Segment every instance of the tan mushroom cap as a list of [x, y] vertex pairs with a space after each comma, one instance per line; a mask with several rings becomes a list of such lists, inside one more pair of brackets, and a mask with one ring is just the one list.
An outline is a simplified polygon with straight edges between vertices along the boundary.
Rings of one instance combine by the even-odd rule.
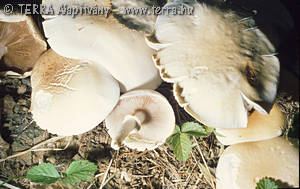
[[135, 90], [124, 94], [121, 96], [118, 104], [106, 119], [105, 122], [108, 132], [112, 139], [112, 147], [116, 149], [123, 143], [130, 148], [142, 151], [146, 149], [152, 150], [165, 142], [166, 138], [172, 134], [175, 124], [175, 116], [172, 108], [166, 98], [156, 91], [148, 90]]
[[[274, 55], [276, 51], [265, 35], [253, 25], [254, 20], [250, 18], [244, 19], [240, 17], [232, 11], [222, 11], [216, 8], [194, 1], [195, 3], [187, 6], [194, 6], [194, 14], [178, 16], [159, 15], [155, 27], [155, 31], [153, 35], [147, 38], [148, 45], [157, 50], [153, 58], [163, 80], [174, 84], [175, 95], [180, 104], [185, 110], [199, 121], [209, 126], [219, 128], [244, 128], [247, 124], [247, 115], [248, 109], [254, 108], [262, 113], [268, 113], [276, 96], [279, 73], [279, 61]], [[164, 7], [169, 7], [178, 6], [182, 1], [168, 2]]]
[[105, 69], [87, 61], [81, 61], [69, 59], [60, 56], [50, 49], [39, 58], [33, 70], [31, 78], [32, 86], [32, 100], [31, 109], [33, 118], [42, 129], [46, 129], [51, 133], [67, 136], [80, 134], [89, 131], [103, 121], [117, 103], [119, 98], [120, 93], [118, 84], [113, 78]]
[[217, 136], [217, 139], [224, 145], [230, 145], [238, 143], [264, 140], [274, 138], [280, 136], [286, 124], [285, 116], [279, 109], [278, 105], [274, 104], [274, 105], [269, 114], [265, 115], [259, 113], [259, 112], [255, 111], [249, 116], [247, 128], [231, 129], [225, 129], [217, 128], [216, 131], [224, 136]]
[[47, 45], [38, 29], [35, 24], [32, 18], [29, 16], [19, 14], [11, 15], [6, 15], [2, 12], [0, 12], [0, 59], [2, 58], [4, 63], [6, 67], [11, 67], [17, 70], [18, 72], [23, 73], [32, 69], [35, 63], [41, 54], [47, 49]]
[[[152, 61], [151, 57], [154, 51], [145, 44], [144, 33], [132, 30], [121, 24], [111, 15], [107, 18], [103, 15], [78, 15], [74, 18], [71, 16], [62, 16], [58, 15], [51, 19], [48, 19], [43, 22], [44, 31], [48, 42], [51, 48], [61, 55], [69, 58], [80, 59], [86, 59], [100, 64], [104, 67], [119, 81], [120, 85], [121, 91], [124, 92], [134, 89], [155, 89], [160, 85], [162, 81], [157, 70]], [[97, 5], [100, 1], [86, 0], [86, 2], [90, 7], [93, 3]], [[64, 1], [57, 1], [58, 4]]]
[[226, 189], [229, 187], [232, 189], [253, 189], [256, 187], [256, 183], [261, 179], [265, 177], [270, 177], [295, 187], [299, 187], [299, 149], [294, 147], [289, 141], [280, 137], [262, 141], [236, 144], [228, 147], [221, 156], [218, 163], [216, 171], [216, 189]]

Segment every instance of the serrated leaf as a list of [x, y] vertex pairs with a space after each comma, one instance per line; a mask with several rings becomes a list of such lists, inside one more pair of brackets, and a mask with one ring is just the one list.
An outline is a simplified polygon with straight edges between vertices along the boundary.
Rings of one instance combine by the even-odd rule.
[[43, 184], [50, 184], [56, 182], [60, 177], [61, 179], [60, 175], [54, 166], [50, 163], [45, 163], [32, 167], [28, 172], [27, 171], [26, 178], [33, 182]]
[[176, 124], [172, 134], [166, 139], [166, 142], [167, 144], [171, 144], [173, 140], [174, 135], [180, 133], [180, 127], [177, 125]]
[[272, 180], [268, 178], [264, 178], [260, 180], [257, 184], [256, 189], [278, 189], [278, 187], [275, 182], [275, 181]]
[[181, 130], [184, 133], [186, 133], [193, 136], [205, 136], [209, 133], [207, 133], [205, 128], [198, 123], [194, 122], [187, 122], [182, 125]]
[[172, 144], [173, 151], [176, 156], [178, 160], [185, 162], [188, 158], [190, 154], [191, 150], [191, 147], [190, 136], [185, 133], [179, 133], [175, 135], [174, 135], [173, 139]]
[[65, 174], [65, 177], [61, 180], [66, 183], [71, 184], [79, 183], [83, 181], [92, 181], [94, 177], [95, 172], [99, 169], [98, 168], [94, 163], [90, 162], [87, 160], [79, 160], [77, 161], [73, 161], [70, 165]]

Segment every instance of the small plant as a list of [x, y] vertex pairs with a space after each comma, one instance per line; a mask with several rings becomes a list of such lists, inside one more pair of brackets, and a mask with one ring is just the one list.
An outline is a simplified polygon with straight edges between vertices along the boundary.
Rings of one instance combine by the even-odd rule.
[[93, 180], [95, 172], [99, 169], [97, 167], [94, 163], [87, 161], [89, 160], [78, 160], [72, 162], [69, 167], [66, 171], [65, 173], [59, 173], [54, 166], [50, 163], [43, 163], [39, 165], [35, 166], [28, 170], [28, 171], [25, 177], [23, 176], [15, 177], [7, 180], [6, 182], [8, 182], [13, 179], [16, 178], [26, 178], [33, 182], [41, 184], [50, 184], [54, 183], [59, 180], [67, 184], [73, 185], [74, 184], [86, 181], [90, 182]]
[[188, 158], [191, 152], [192, 146], [190, 139], [190, 136], [207, 136], [211, 133], [214, 132], [216, 135], [220, 135], [212, 128], [203, 126], [198, 123], [194, 122], [186, 122], [181, 126], [181, 130], [177, 124], [171, 136], [167, 139], [167, 143], [171, 144], [172, 146], [173, 151], [176, 156], [178, 160], [185, 162]]
[[275, 182], [276, 181], [271, 180], [273, 179], [268, 178], [264, 178], [262, 179], [257, 183], [256, 188], [257, 189], [278, 189], [278, 187]]

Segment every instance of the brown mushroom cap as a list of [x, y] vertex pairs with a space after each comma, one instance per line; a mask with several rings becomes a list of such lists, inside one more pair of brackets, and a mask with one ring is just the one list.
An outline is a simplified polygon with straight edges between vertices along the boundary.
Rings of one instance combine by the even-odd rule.
[[139, 150], [152, 149], [165, 142], [166, 138], [172, 134], [175, 124], [175, 116], [172, 108], [166, 98], [156, 91], [148, 90], [135, 90], [124, 94], [121, 96], [118, 104], [106, 119], [105, 121], [108, 132], [112, 139], [112, 147], [114, 147], [114, 141], [119, 146], [123, 143], [128, 147]]
[[289, 141], [280, 137], [262, 141], [236, 144], [228, 147], [221, 156], [218, 163], [216, 171], [216, 189], [226, 189], [229, 187], [232, 189], [252, 189], [256, 187], [256, 183], [261, 179], [265, 177], [270, 177], [295, 187], [299, 187], [299, 148], [295, 148]]
[[217, 138], [222, 144], [226, 145], [230, 145], [243, 142], [248, 142], [264, 140], [269, 139], [280, 136], [284, 127], [286, 123], [285, 117], [279, 108], [275, 103], [269, 114], [265, 115], [255, 111], [249, 116], [248, 121], [247, 128], [229, 129], [225, 129], [217, 128], [216, 131], [224, 136], [217, 136]]
[[6, 67], [10, 67], [15, 68], [17, 72], [23, 73], [32, 69], [35, 63], [39, 57], [47, 48], [46, 42], [44, 40], [41, 34], [38, 30], [32, 18], [29, 16], [17, 14], [18, 15], [6, 15], [2, 12], [0, 12], [0, 59], [2, 58], [4, 63]]
[[103, 121], [117, 103], [119, 98], [120, 93], [118, 84], [108, 72], [104, 68], [86, 61], [81, 61], [70, 59], [60, 56], [50, 49], [39, 58], [32, 72], [31, 80], [32, 84], [32, 100], [31, 109], [33, 118], [42, 129], [45, 129], [52, 133], [65, 136], [70, 135], [77, 135], [89, 131]]
[[[253, 107], [262, 113], [267, 113], [271, 108], [276, 95], [279, 73], [279, 62], [276, 56], [273, 56], [276, 52], [274, 47], [263, 33], [255, 27], [254, 20], [250, 18], [244, 19], [232, 11], [224, 11], [217, 8], [193, 1], [194, 3], [184, 6], [191, 6], [195, 9], [192, 15], [159, 15], [157, 19], [154, 35], [148, 38], [148, 44], [158, 52], [153, 55], [156, 66], [159, 68], [162, 79], [168, 82], [174, 83], [175, 96], [181, 106], [190, 114], [199, 121], [209, 126], [219, 128], [244, 128], [247, 124], [247, 110]], [[184, 1], [179, 0], [170, 2], [164, 6], [169, 8], [179, 6]]]

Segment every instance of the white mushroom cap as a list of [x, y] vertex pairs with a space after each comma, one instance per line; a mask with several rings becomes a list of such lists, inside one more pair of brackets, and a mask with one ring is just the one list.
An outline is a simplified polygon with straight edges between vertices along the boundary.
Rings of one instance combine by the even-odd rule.
[[60, 56], [52, 50], [49, 50], [41, 56], [34, 67], [31, 78], [32, 86], [32, 100], [31, 109], [33, 118], [42, 129], [46, 129], [51, 133], [68, 136], [80, 134], [90, 130], [103, 121], [117, 103], [119, 98], [120, 93], [118, 84], [106, 70], [98, 65], [93, 64], [87, 61], [81, 61], [69, 59]]
[[11, 15], [5, 15], [1, 10], [0, 15], [0, 60], [2, 57], [5, 66], [10, 67], [17, 69], [16, 71], [23, 73], [32, 69], [35, 63], [39, 57], [47, 48], [46, 42], [44, 40], [41, 34], [37, 28], [32, 18], [29, 16], [19, 14]]
[[259, 113], [259, 112], [255, 111], [249, 116], [247, 128], [229, 129], [225, 129], [217, 128], [216, 131], [224, 136], [217, 136], [217, 138], [222, 144], [226, 145], [230, 145], [238, 143], [256, 141], [264, 140], [277, 137], [281, 135], [285, 125], [286, 125], [285, 115], [280, 111], [279, 107], [275, 103], [269, 114], [265, 115]]
[[[153, 48], [157, 50], [153, 57], [156, 65], [159, 68], [162, 79], [168, 82], [175, 83], [174, 88], [175, 96], [181, 106], [190, 114], [199, 121], [209, 126], [219, 128], [245, 128], [247, 124], [247, 111], [253, 107], [260, 112], [265, 114], [269, 111], [276, 96], [279, 73], [279, 61], [274, 55], [276, 50], [264, 34], [260, 30], [253, 26], [254, 20], [250, 18], [244, 20], [233, 12], [229, 11], [225, 12], [213, 7], [209, 7], [204, 4], [195, 2], [191, 5], [184, 5], [187, 7], [194, 6], [194, 13], [191, 15], [174, 16], [170, 15], [159, 15], [156, 22], [154, 36], [148, 37], [148, 44]], [[169, 7], [179, 6], [183, 1], [168, 2], [165, 7]]]
[[295, 187], [299, 187], [299, 149], [294, 147], [289, 141], [280, 137], [262, 141], [236, 144], [228, 147], [221, 156], [218, 163], [216, 171], [216, 189], [228, 189], [229, 186], [232, 189], [254, 189], [258, 181], [265, 177], [270, 177]]
[[[43, 25], [46, 37], [49, 44], [57, 53], [68, 58], [81, 59], [87, 59], [100, 64], [108, 70], [120, 83], [121, 92], [125, 92], [134, 89], [155, 89], [160, 85], [162, 81], [156, 68], [153, 63], [151, 58], [153, 50], [146, 45], [143, 33], [128, 29], [124, 25], [120, 24], [111, 14], [107, 19], [104, 15], [78, 15], [74, 18], [71, 16], [58, 16], [44, 21]], [[87, 0], [89, 4], [95, 0]], [[99, 1], [95, 1], [96, 5]]]
[[121, 96], [118, 104], [106, 119], [105, 122], [108, 132], [112, 139], [112, 146], [114, 149], [118, 149], [122, 143], [123, 143], [130, 148], [136, 149], [141, 151], [147, 149], [152, 150], [165, 142], [166, 138], [172, 134], [175, 124], [175, 116], [172, 108], [166, 98], [156, 91], [148, 90], [135, 90], [124, 94]]

